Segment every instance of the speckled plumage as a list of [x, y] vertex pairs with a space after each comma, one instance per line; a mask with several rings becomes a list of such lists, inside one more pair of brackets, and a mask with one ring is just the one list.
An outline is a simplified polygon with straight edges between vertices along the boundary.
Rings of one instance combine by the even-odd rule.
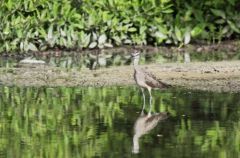
[[134, 69], [134, 78], [138, 86], [142, 87], [143, 88], [149, 88], [147, 87], [153, 88], [157, 88], [162, 89], [170, 87], [170, 86], [158, 80], [155, 76], [148, 72], [147, 72], [140, 68], [135, 66]]
[[148, 72], [147, 72], [138, 66], [138, 62], [140, 57], [140, 53], [138, 52], [136, 52], [132, 54], [133, 58], [134, 68], [134, 78], [138, 86], [140, 86], [142, 88], [147, 88], [149, 90], [153, 88], [157, 88], [162, 89], [170, 87], [170, 86], [160, 81], [152, 74]]

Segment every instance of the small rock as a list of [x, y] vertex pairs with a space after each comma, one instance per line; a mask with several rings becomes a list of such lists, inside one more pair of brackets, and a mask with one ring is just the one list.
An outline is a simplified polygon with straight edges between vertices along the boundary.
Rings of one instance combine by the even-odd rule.
[[33, 68], [45, 66], [46, 64], [46, 62], [42, 60], [38, 60], [29, 58], [27, 58], [22, 60], [15, 66], [18, 67]]
[[211, 71], [207, 70], [205, 71], [203, 72], [205, 73], [211, 73]]
[[202, 47], [198, 47], [200, 48], [196, 48], [198, 49], [195, 51], [199, 52], [197, 53], [202, 52], [203, 48]]
[[220, 72], [218, 69], [214, 68], [213, 68], [215, 72]]
[[29, 58], [27, 58], [22, 60], [18, 63], [23, 64], [45, 64], [46, 62], [42, 60], [38, 60]]

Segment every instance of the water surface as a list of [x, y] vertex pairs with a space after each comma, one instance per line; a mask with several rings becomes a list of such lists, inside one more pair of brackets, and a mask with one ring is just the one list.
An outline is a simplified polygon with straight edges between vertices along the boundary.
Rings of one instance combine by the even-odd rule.
[[[10, 57], [0, 57], [0, 67], [12, 67], [16, 66], [19, 61], [25, 58], [29, 57], [35, 59], [44, 60], [48, 65], [57, 67], [66, 68], [72, 68], [83, 69], [81, 68], [96, 69], [106, 67], [124, 65], [131, 65], [131, 55], [132, 49], [109, 49], [111, 50], [97, 51], [90, 51], [74, 52], [64, 51], [58, 52], [60, 51], [54, 51], [44, 52], [24, 57], [25, 56], [20, 56], [16, 58]], [[188, 53], [172, 51], [171, 49], [161, 50], [156, 49], [152, 50], [143, 49], [141, 55], [140, 64], [144, 64], [153, 63], [157, 64], [173, 62], [184, 63], [182, 62], [211, 61], [236, 60], [240, 60], [240, 52], [222, 52], [218, 51], [206, 52], [195, 52], [193, 51]]]
[[[166, 120], [158, 122], [157, 126], [139, 138], [139, 154], [133, 154], [132, 151], [134, 130], [133, 130], [135, 122], [139, 118], [142, 107], [142, 100], [140, 90], [136, 87], [127, 87], [83, 88], [79, 87], [71, 88], [60, 87], [56, 88], [49, 88], [45, 87], [35, 88], [30, 87], [26, 88], [0, 86], [0, 157], [22, 157], [26, 158], [39, 157], [56, 157], [60, 158], [73, 157], [121, 157], [182, 158], [200, 158], [204, 157], [219, 158], [238, 158], [240, 154], [240, 103], [239, 94], [221, 93], [212, 93], [197, 91], [189, 91], [172, 89], [168, 91], [153, 91], [153, 101], [152, 114], [163, 112], [168, 112], [169, 116]], [[144, 112], [148, 112], [149, 108], [148, 103]]]

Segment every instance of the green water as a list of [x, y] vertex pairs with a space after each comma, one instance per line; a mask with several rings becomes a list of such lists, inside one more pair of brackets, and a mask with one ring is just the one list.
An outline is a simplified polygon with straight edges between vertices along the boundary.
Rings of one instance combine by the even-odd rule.
[[[160, 112], [168, 112], [169, 116], [166, 120], [159, 122], [158, 125], [146, 134], [141, 136], [139, 140], [140, 149], [138, 154], [133, 154], [132, 152], [134, 129], [134, 125], [140, 114], [142, 107], [142, 95], [137, 87], [80, 88], [67, 88], [63, 87], [55, 88], [28, 88], [10, 87], [0, 86], [0, 157], [15, 158], [21, 157], [28, 158], [39, 157], [62, 158], [83, 158], [87, 157], [120, 158], [126, 157], [177, 158], [239, 158], [240, 152], [240, 103], [239, 94], [221, 93], [210, 93], [206, 92], [178, 90], [174, 89], [167, 91], [153, 91], [153, 101], [152, 114]], [[147, 103], [145, 111], [148, 112], [149, 108]]]
[[[131, 65], [131, 58], [130, 54], [132, 50], [117, 50], [119, 51], [111, 50], [107, 50], [104, 52], [93, 51], [77, 52], [62, 52], [56, 56], [56, 52], [50, 52], [46, 55], [42, 54], [37, 54], [29, 56], [35, 59], [44, 60], [48, 65], [57, 67], [66, 68], [76, 68], [80, 69], [84, 68], [93, 69], [97, 69], [102, 67], [106, 67], [124, 65]], [[153, 51], [149, 50], [143, 50], [140, 61], [141, 64], [156, 63], [158, 64], [161, 63], [175, 62], [182, 63], [186, 61], [186, 53], [175, 52], [171, 52], [158, 50]], [[202, 61], [212, 61], [235, 60], [240, 60], [240, 52], [223, 52], [215, 51], [213, 52], [191, 52], [187, 53], [188, 60], [191, 62]], [[0, 67], [14, 67], [18, 62], [27, 57], [19, 56], [18, 58], [8, 57], [0, 57]]]

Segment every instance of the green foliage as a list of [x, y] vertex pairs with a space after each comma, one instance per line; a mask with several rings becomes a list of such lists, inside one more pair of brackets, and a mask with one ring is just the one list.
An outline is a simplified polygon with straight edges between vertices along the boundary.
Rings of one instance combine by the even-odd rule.
[[175, 20], [175, 24], [179, 27], [185, 29], [190, 27], [191, 36], [195, 39], [202, 39], [213, 42], [222, 40], [222, 38], [229, 38], [239, 36], [240, 22], [239, 24], [240, 19], [240, 15], [239, 10], [240, 3], [236, 0], [229, 0], [225, 1], [223, 0], [219, 0], [211, 1], [213, 0], [197, 1], [191, 0], [187, 2], [181, 0], [177, 0], [175, 5], [177, 11], [177, 15]]
[[[136, 44], [141, 45], [146, 44], [150, 42], [150, 40], [154, 41], [158, 40], [160, 42], [168, 37], [160, 32], [167, 31], [164, 27], [163, 22], [164, 16], [173, 12], [172, 8], [171, 10], [172, 5], [169, 0], [165, 0], [157, 1], [153, 0], [145, 1], [133, 0], [135, 1], [115, 0], [105, 0], [101, 1], [87, 0], [83, 0], [82, 5], [80, 10], [84, 16], [86, 23], [85, 27], [91, 34], [91, 41], [90, 48], [94, 48], [97, 47], [101, 48], [105, 46], [119, 45], [126, 44]], [[103, 37], [104, 41], [100, 39]]]
[[91, 0], [84, 0], [80, 1], [76, 0], [58, 0], [54, 1], [48, 0], [3, 0], [0, 5], [0, 17], [1, 21], [0, 26], [0, 52], [9, 52], [18, 51], [22, 52], [44, 50], [54, 48], [79, 49], [86, 48], [100, 48], [118, 46], [126, 44], [131, 45], [145, 45], [149, 44], [153, 45], [168, 44], [183, 45], [187, 44], [193, 40], [206, 40], [210, 42], [221, 41], [222, 39], [239, 37], [240, 31], [240, 23], [239, 2], [236, 0], [214, 0], [216, 1], [208, 0], [203, 1], [187, 0], [189, 1], [179, 0], [174, 1], [168, 0], [134, 0], [130, 1], [122, 0], [103, 0], [99, 1]]
[[76, 30], [80, 28], [83, 28], [83, 24], [81, 22], [81, 15], [76, 12], [76, 9], [72, 9], [70, 2], [67, 0], [60, 1], [40, 0], [4, 0], [0, 5], [1, 9], [0, 14], [1, 23], [0, 24], [0, 44], [1, 42], [0, 52], [5, 51], [9, 52], [18, 50], [21, 51], [30, 51], [44, 50], [47, 48], [52, 48], [57, 46], [61, 47], [70, 48], [75, 47], [79, 41], [77, 37]]

